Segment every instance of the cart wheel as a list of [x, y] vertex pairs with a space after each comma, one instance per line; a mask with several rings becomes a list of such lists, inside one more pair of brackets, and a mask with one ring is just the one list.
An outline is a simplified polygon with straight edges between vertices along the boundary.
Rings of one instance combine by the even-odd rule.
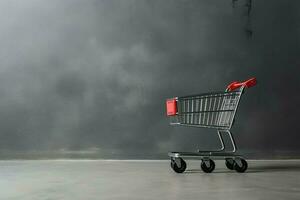
[[172, 157], [171, 162], [171, 168], [177, 173], [183, 173], [185, 171], [186, 167], [186, 162], [181, 158], [176, 158], [176, 161], [177, 159], [180, 163], [180, 166], [178, 166], [176, 162]]
[[233, 170], [234, 170], [234, 165], [235, 161], [231, 158], [225, 158], [225, 164], [228, 169]]
[[246, 171], [248, 167], [248, 165], [245, 159], [241, 158], [239, 158], [237, 162], [236, 160], [233, 165], [234, 168], [237, 172], [242, 173]]
[[201, 169], [206, 173], [211, 173], [215, 168], [215, 164], [213, 160], [211, 159], [205, 159], [207, 160], [202, 160], [201, 165]]

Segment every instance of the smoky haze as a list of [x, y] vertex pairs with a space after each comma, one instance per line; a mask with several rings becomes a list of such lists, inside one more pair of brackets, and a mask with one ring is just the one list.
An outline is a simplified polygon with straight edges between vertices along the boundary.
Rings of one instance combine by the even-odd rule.
[[[200, 148], [218, 148], [217, 136], [214, 131], [203, 129], [171, 127], [165, 115], [165, 98], [204, 92], [224, 90], [227, 84], [233, 81], [256, 77], [259, 85], [246, 91], [241, 103], [233, 130], [239, 147], [246, 152], [255, 152], [300, 151], [299, 137], [297, 126], [299, 119], [300, 86], [299, 81], [300, 69], [300, 2], [290, 0], [282, 0], [252, 1], [252, 9], [248, 19], [245, 1], [239, 0], [233, 8], [231, 0], [102, 0], [81, 1], [77, 0], [27, 1], [5, 0], [0, 2], [0, 34], [1, 38], [0, 53], [0, 77], [0, 148], [2, 152], [40, 152], [63, 151], [94, 152], [98, 154], [129, 156], [163, 156], [170, 150], [194, 150]], [[250, 38], [245, 32], [245, 28], [250, 23], [253, 33]]]

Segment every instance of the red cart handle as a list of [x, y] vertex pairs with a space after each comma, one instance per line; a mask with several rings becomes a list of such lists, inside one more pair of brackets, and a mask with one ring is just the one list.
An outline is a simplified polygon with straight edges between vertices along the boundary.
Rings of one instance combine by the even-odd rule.
[[251, 78], [246, 81], [242, 82], [237, 82], [237, 81], [230, 83], [227, 87], [227, 91], [232, 91], [239, 88], [243, 86], [247, 88], [249, 88], [255, 86], [257, 82], [256, 78]]

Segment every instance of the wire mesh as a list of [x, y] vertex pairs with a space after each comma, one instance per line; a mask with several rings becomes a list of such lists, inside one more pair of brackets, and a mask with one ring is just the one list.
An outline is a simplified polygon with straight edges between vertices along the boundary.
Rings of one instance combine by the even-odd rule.
[[170, 117], [171, 124], [185, 125], [189, 126], [202, 127], [224, 129], [229, 129], [231, 126], [234, 119], [235, 112], [237, 108], [242, 91], [233, 91], [231, 92], [225, 92], [211, 93], [196, 95], [181, 97], [178, 98], [177, 102], [178, 110], [178, 114], [174, 116]]

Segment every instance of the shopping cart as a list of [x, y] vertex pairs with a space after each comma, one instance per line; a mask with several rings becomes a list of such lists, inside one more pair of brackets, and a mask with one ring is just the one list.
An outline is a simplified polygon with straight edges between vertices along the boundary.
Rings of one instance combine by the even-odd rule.
[[[171, 152], [168, 154], [171, 159], [171, 167], [175, 172], [180, 173], [184, 172], [186, 168], [186, 163], [183, 158], [201, 158], [201, 167], [204, 172], [209, 173], [215, 169], [215, 162], [210, 158], [219, 159], [225, 159], [226, 167], [231, 170], [235, 170], [238, 172], [245, 172], [248, 166], [247, 162], [242, 156], [235, 153], [237, 149], [235, 142], [230, 130], [234, 122], [234, 118], [240, 101], [240, 98], [246, 88], [249, 88], [256, 85], [256, 78], [252, 78], [244, 82], [233, 82], [226, 88], [225, 92], [217, 92], [173, 98], [166, 101], [167, 115], [170, 119], [170, 125], [180, 125], [193, 127], [210, 128], [217, 129], [217, 132], [221, 147], [219, 149], [211, 151], [183, 152]], [[231, 144], [229, 150], [225, 146], [223, 138], [224, 134], [229, 137]]]

